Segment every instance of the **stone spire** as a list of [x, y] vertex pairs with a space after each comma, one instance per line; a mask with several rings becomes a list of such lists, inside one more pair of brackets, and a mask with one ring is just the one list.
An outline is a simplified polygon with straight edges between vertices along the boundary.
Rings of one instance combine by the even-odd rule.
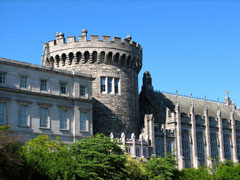
[[225, 102], [228, 106], [229, 105], [232, 103], [228, 95], [229, 93], [228, 89], [227, 91], [226, 89], [226, 93]]

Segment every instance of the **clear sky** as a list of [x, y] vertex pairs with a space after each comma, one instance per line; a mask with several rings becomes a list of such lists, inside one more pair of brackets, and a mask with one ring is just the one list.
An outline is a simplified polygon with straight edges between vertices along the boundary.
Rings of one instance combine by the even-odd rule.
[[44, 0], [40, 1], [20, 0], [0, 0], [0, 57], [23, 61], [40, 65], [43, 48], [43, 43], [55, 39], [55, 32], [64, 32], [66, 36], [76, 36], [80, 35], [83, 28], [88, 29], [88, 35], [105, 35], [118, 36], [123, 38], [129, 35], [143, 47], [143, 66], [139, 76], [140, 87], [142, 83], [142, 75], [144, 71], [149, 70], [152, 75], [154, 88], [157, 90], [175, 93], [177, 89], [179, 94], [190, 95], [191, 92], [194, 97], [203, 97], [206, 95], [208, 99], [224, 101], [225, 91], [229, 89], [229, 97], [240, 107], [240, 85], [239, 81], [240, 73], [240, 1], [235, 0], [181, 0], [156, 1], [126, 0], [95, 0], [51, 1]]

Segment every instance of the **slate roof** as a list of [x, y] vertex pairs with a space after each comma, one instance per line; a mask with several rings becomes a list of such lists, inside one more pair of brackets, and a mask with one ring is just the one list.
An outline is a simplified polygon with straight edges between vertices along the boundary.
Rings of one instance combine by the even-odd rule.
[[[230, 113], [232, 110], [232, 106], [230, 105], [225, 104], [202, 99], [198, 99], [189, 97], [181, 96], [178, 95], [178, 100], [180, 107], [180, 112], [185, 112], [183, 113], [189, 114], [190, 110], [190, 106], [193, 101], [194, 105], [194, 109], [195, 115], [197, 115], [204, 116], [204, 112], [205, 106], [206, 104], [208, 107], [208, 113], [209, 117], [214, 117], [216, 120], [217, 116], [217, 112], [218, 106], [220, 107], [221, 111], [222, 118], [224, 118], [228, 120], [230, 119]], [[163, 105], [163, 106], [168, 107], [173, 112], [176, 104], [176, 95], [165, 93], [155, 92], [155, 97], [157, 101], [161, 101]], [[240, 117], [237, 111], [235, 109], [234, 112], [234, 119], [236, 120], [240, 120]]]

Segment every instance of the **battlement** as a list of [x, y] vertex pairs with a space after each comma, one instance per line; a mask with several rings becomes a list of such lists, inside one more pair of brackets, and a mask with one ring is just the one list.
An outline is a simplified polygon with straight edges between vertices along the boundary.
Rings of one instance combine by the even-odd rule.
[[90, 35], [90, 40], [87, 39], [87, 33], [85, 29], [84, 29], [81, 36], [78, 36], [78, 41], [75, 36], [73, 36], [67, 37], [65, 40], [64, 33], [56, 33], [56, 39], [44, 44], [48, 44], [49, 48], [51, 48], [60, 45], [65, 45], [73, 43], [79, 44], [77, 43], [85, 44], [85, 43], [90, 45], [92, 43], [96, 43], [96, 42], [104, 44], [107, 43], [107, 45], [111, 44], [112, 45], [117, 46], [120, 48], [125, 48], [127, 49], [132, 48], [131, 50], [139, 51], [142, 52], [142, 48], [140, 44], [139, 44], [134, 41], [132, 41], [132, 37], [130, 36], [125, 37], [127, 38], [114, 37], [113, 36], [112, 41], [110, 36], [103, 35], [101, 40], [98, 35]]
[[135, 69], [139, 72], [142, 66], [142, 47], [137, 43], [133, 41], [131, 36], [121, 39], [120, 37], [113, 37], [111, 41], [111, 36], [102, 36], [101, 40], [98, 35], [91, 35], [89, 41], [87, 38], [87, 29], [82, 29], [82, 35], [78, 37], [78, 41], [75, 36], [69, 36], [65, 40], [64, 33], [56, 33], [56, 39], [51, 41], [44, 44], [44, 54], [42, 57], [42, 65], [45, 66], [56, 67], [68, 65], [72, 65], [73, 61], [77, 64], [84, 64], [88, 63], [93, 64], [105, 63], [107, 64], [112, 63], [116, 65], [123, 66]]

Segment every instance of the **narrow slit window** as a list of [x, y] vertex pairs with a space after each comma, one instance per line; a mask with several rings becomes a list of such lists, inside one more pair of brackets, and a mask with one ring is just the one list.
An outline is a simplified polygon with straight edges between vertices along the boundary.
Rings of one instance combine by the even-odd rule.
[[115, 78], [114, 81], [115, 90], [115, 94], [119, 94], [119, 78]]

